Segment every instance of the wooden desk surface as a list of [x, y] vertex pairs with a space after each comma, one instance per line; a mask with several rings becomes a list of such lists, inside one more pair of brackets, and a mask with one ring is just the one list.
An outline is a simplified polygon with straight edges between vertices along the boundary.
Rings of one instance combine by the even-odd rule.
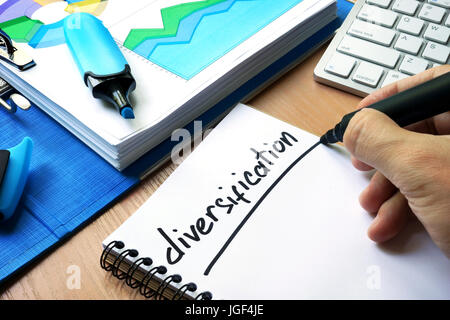
[[[168, 163], [110, 209], [55, 250], [43, 257], [16, 276], [0, 293], [0, 299], [143, 299], [137, 293], [101, 269], [99, 265], [99, 259], [102, 251], [101, 242], [141, 206], [173, 171], [176, 165]], [[339, 121], [343, 115], [354, 109], [360, 98], [317, 83], [313, 79], [313, 70], [324, 51], [324, 47], [255, 98], [249, 104], [262, 111], [312, 133], [320, 135]], [[80, 270], [80, 289], [69, 289], [67, 283], [73, 270]]]

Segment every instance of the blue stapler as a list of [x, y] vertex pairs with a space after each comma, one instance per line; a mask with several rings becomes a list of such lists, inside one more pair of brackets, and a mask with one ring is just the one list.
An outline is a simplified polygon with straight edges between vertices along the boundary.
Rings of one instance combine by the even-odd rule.
[[33, 145], [31, 138], [26, 137], [20, 144], [7, 150], [0, 150], [0, 223], [10, 218], [14, 213], [21, 197], [25, 186], [29, 171], [31, 156]]

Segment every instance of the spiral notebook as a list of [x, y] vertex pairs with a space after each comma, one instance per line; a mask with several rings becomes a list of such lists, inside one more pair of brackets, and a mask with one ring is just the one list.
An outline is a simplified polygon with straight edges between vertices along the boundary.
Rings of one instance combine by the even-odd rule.
[[359, 206], [358, 196], [368, 183], [369, 177], [353, 168], [348, 154], [343, 148], [320, 145], [317, 137], [246, 106], [240, 104], [212, 132], [133, 216], [103, 242], [102, 267], [148, 297], [175, 299], [323, 299], [450, 299], [450, 260], [437, 248], [417, 221], [412, 220], [400, 236], [384, 245], [377, 245], [367, 238], [366, 231], [373, 218]]

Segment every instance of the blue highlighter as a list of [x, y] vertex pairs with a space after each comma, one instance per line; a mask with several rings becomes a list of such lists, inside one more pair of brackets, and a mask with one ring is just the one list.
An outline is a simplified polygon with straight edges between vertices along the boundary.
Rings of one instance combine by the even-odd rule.
[[19, 145], [7, 150], [0, 150], [0, 222], [8, 220], [14, 213], [21, 197], [27, 180], [31, 160], [31, 156], [33, 148], [33, 143], [31, 138], [26, 137]]
[[84, 82], [91, 90], [94, 97], [100, 99], [107, 101], [114, 105], [124, 119], [134, 119], [134, 113], [129, 98], [130, 93], [136, 88], [136, 83], [131, 73], [130, 67], [117, 44], [108, 30], [98, 18], [88, 13], [75, 13], [66, 17], [64, 21], [64, 31], [66, 42], [82, 76]]

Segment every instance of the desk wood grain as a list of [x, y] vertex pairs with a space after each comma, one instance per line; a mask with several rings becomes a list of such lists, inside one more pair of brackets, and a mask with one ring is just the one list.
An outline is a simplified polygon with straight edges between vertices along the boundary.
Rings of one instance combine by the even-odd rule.
[[[112, 207], [56, 249], [43, 257], [37, 262], [28, 267], [10, 281], [4, 288], [0, 288], [0, 299], [143, 299], [137, 293], [101, 269], [99, 265], [99, 258], [101, 254], [101, 242], [141, 206], [174, 170], [176, 165], [168, 163], [155, 173], [144, 180], [141, 184]], [[337, 123], [343, 115], [354, 109], [360, 98], [317, 83], [313, 79], [313, 70], [326, 48], [322, 48], [251, 101], [250, 104], [257, 109], [312, 133], [319, 135]], [[81, 275], [80, 288], [71, 289], [70, 275], [73, 270], [79, 270]]]

